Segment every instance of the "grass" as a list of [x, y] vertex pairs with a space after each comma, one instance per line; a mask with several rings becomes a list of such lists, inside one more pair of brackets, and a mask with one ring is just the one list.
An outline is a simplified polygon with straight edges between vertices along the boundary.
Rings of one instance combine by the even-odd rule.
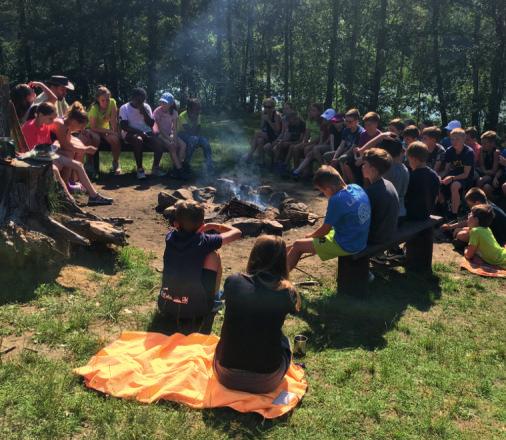
[[[309, 336], [308, 353], [304, 359], [309, 389], [301, 405], [289, 416], [273, 421], [265, 421], [255, 414], [240, 414], [228, 409], [198, 411], [168, 402], [146, 405], [105, 396], [86, 389], [71, 369], [85, 364], [91, 356], [123, 330], [147, 330], [151, 325], [160, 275], [150, 265], [151, 256], [138, 249], [126, 246], [110, 261], [103, 255], [89, 258], [88, 281], [95, 289], [64, 288], [47, 277], [47, 281], [26, 291], [13, 285], [0, 303], [0, 337], [3, 349], [15, 344], [17, 350], [0, 358], [0, 439], [210, 439], [233, 438], [306, 439], [506, 439], [506, 290], [504, 281], [480, 278], [461, 272], [453, 265], [434, 263], [434, 278], [427, 279], [397, 270], [381, 272], [373, 284], [369, 298], [361, 300], [335, 295], [334, 279], [324, 280], [324, 287], [303, 290], [303, 309], [299, 316], [286, 319], [285, 331], [291, 340], [298, 332]], [[209, 136], [218, 142], [217, 154], [229, 161], [235, 160], [235, 151], [244, 149], [244, 135], [231, 123], [227, 128], [208, 125]], [[213, 331], [219, 334], [223, 316], [218, 314]], [[123, 168], [134, 167], [131, 158], [125, 154]], [[102, 170], [106, 171], [109, 158], [102, 156]]]
[[[196, 411], [171, 403], [144, 405], [112, 398], [87, 390], [72, 372], [72, 368], [82, 365], [107, 341], [112, 339], [123, 329], [146, 330], [152, 318], [159, 276], [149, 265], [150, 256], [138, 249], [127, 247], [118, 254], [115, 276], [91, 272], [88, 280], [98, 284], [96, 295], [51, 284], [40, 285], [29, 303], [7, 304], [0, 307], [0, 328], [4, 339], [14, 335], [27, 335], [27, 344], [38, 352], [24, 350], [20, 355], [0, 364], [0, 438], [21, 439], [88, 438], [94, 439], [235, 438], [265, 437], [270, 438], [451, 439], [504, 438], [506, 426], [506, 394], [505, 295], [504, 284], [496, 280], [484, 280], [458, 273], [450, 267], [436, 263], [434, 279], [428, 280], [395, 271], [386, 272], [375, 281], [370, 299], [360, 300], [336, 296], [330, 279], [323, 288], [305, 290], [301, 316], [288, 318], [285, 331], [291, 337], [302, 331], [310, 337], [309, 352], [304, 360], [310, 388], [302, 404], [291, 416], [275, 421], [264, 421], [256, 415], [236, 413], [227, 409]], [[219, 332], [223, 316], [218, 316], [214, 331]]]

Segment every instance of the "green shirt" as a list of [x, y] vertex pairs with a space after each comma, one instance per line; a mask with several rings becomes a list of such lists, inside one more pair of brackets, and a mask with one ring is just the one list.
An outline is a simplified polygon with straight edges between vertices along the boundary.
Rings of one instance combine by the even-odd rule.
[[318, 142], [320, 138], [320, 126], [317, 122], [310, 120], [308, 120], [307, 124], [307, 128], [309, 132], [309, 139], [313, 142]]
[[469, 245], [476, 247], [478, 255], [487, 263], [491, 265], [497, 266], [502, 268], [506, 268], [506, 248], [501, 247], [496, 240], [490, 228], [480, 227], [476, 227], [471, 230], [470, 234]]
[[[191, 129], [195, 128], [191, 124], [189, 116], [186, 110], [179, 114], [179, 122], [178, 120], [179, 131], [194, 131]], [[197, 117], [196, 125], [199, 126], [200, 124], [200, 113]]]
[[88, 112], [88, 117], [91, 121], [91, 118], [95, 119], [96, 123], [96, 128], [103, 129], [111, 129], [111, 123], [110, 123], [112, 116], [113, 110], [117, 110], [117, 105], [115, 99], [110, 98], [108, 106], [106, 110], [102, 111], [97, 103], [93, 104]]

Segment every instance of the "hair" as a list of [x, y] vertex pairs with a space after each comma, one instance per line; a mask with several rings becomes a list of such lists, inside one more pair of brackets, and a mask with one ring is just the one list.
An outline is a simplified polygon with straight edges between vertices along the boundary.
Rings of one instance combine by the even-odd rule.
[[109, 98], [111, 97], [111, 93], [109, 89], [106, 86], [100, 85], [97, 89], [95, 93], [95, 101], [98, 105], [98, 98], [105, 95]]
[[48, 116], [54, 114], [56, 111], [55, 105], [49, 102], [44, 102], [36, 106], [35, 113], [35, 115], [40, 114], [44, 116]]
[[465, 129], [465, 134], [471, 137], [472, 139], [477, 140], [479, 139], [479, 134], [477, 129], [473, 126], [474, 127], [469, 127]]
[[10, 94], [10, 98], [15, 108], [18, 118], [22, 118], [28, 110], [32, 104], [27, 102], [27, 97], [35, 92], [26, 84], [17, 84], [12, 90]]
[[391, 121], [387, 124], [394, 126], [399, 132], [403, 132], [405, 125], [401, 119], [400, 118], [397, 118], [390, 120]]
[[330, 166], [324, 165], [319, 168], [316, 172], [313, 179], [313, 184], [318, 187], [322, 188], [323, 187], [336, 186], [341, 187], [345, 187], [346, 185], [342, 177], [336, 169]]
[[289, 289], [293, 289], [292, 285], [289, 281], [289, 274], [287, 262], [287, 250], [285, 241], [281, 237], [270, 235], [263, 235], [257, 238], [251, 251], [248, 261], [246, 270], [249, 275], [256, 275], [261, 273], [265, 273], [275, 276], [274, 284], [269, 286], [275, 290]]
[[412, 125], [416, 126], [416, 121], [412, 119], [407, 119], [403, 121], [406, 126], [410, 126]]
[[187, 111], [192, 112], [201, 107], [200, 102], [197, 98], [189, 98], [187, 102]]
[[402, 133], [404, 137], [408, 136], [416, 139], [420, 136], [420, 131], [418, 127], [414, 125], [409, 125], [404, 129]]
[[269, 98], [265, 98], [262, 103], [262, 106], [270, 106], [273, 108], [275, 108], [277, 103], [275, 98], [271, 97], [267, 97]]
[[381, 148], [371, 148], [365, 152], [363, 159], [366, 162], [372, 167], [376, 169], [381, 176], [387, 172], [390, 168], [392, 164], [392, 158], [390, 154], [385, 150]]
[[359, 120], [360, 118], [360, 113], [358, 109], [354, 108], [351, 109], [350, 109], [345, 113], [345, 117], [349, 117], [355, 119], [355, 120]]
[[438, 141], [441, 139], [442, 133], [441, 129], [435, 126], [429, 126], [431, 127], [427, 127], [422, 130], [422, 135], [430, 137]]
[[80, 124], [84, 124], [88, 122], [88, 116], [86, 111], [84, 107], [79, 101], [75, 101], [70, 107], [67, 112], [66, 115], [66, 119], [71, 120], [73, 120]]
[[368, 122], [369, 121], [379, 123], [380, 121], [380, 116], [375, 112], [369, 112], [364, 115], [363, 120], [364, 122]]
[[488, 202], [486, 194], [483, 190], [477, 187], [474, 187], [467, 191], [465, 195], [465, 201], [472, 203], [486, 204]]
[[323, 112], [323, 104], [321, 103], [315, 103], [317, 102], [310, 104], [309, 109], [314, 108], [312, 107], [316, 108], [318, 114], [314, 121], [320, 124], [321, 126], [322, 120], [323, 118], [320, 116]]
[[495, 216], [492, 207], [488, 204], [480, 204], [472, 207], [471, 210], [472, 216], [478, 219], [479, 226], [484, 227], [489, 227], [493, 221]]
[[433, 123], [434, 122], [429, 119], [426, 119], [422, 121], [422, 124], [426, 126], [424, 127], [430, 127], [434, 125]]
[[486, 139], [497, 143], [498, 139], [497, 133], [494, 131], [490, 130], [485, 132], [481, 135], [481, 140]]
[[402, 154], [403, 150], [403, 146], [401, 141], [399, 140], [394, 140], [384, 139], [381, 143], [381, 144], [380, 148], [384, 150], [388, 153], [389, 153], [392, 158], [396, 158], [400, 156]]
[[136, 98], [138, 97], [144, 99], [142, 100], [146, 100], [147, 96], [147, 95], [146, 91], [142, 88], [134, 88], [131, 92], [131, 99]]
[[204, 221], [205, 211], [202, 205], [195, 201], [188, 201], [180, 200], [175, 205], [175, 220], [178, 224], [179, 228], [183, 231], [188, 232], [196, 232], [202, 225]]
[[407, 151], [407, 156], [410, 157], [414, 158], [418, 160], [423, 163], [427, 161], [429, 154], [428, 148], [427, 145], [422, 142], [418, 141], [415, 141], [408, 146]]
[[465, 138], [465, 136], [466, 134], [464, 129], [460, 128], [456, 128], [452, 130], [451, 129], [450, 135], [456, 135], [460, 137]]

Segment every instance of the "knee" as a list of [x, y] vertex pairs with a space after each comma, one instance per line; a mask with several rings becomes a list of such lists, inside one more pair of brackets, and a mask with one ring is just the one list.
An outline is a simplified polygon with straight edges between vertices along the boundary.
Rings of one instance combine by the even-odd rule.
[[461, 184], [459, 182], [455, 182], [455, 181], [451, 183], [451, 187], [450, 187], [453, 194], [457, 193], [458, 194], [461, 188]]

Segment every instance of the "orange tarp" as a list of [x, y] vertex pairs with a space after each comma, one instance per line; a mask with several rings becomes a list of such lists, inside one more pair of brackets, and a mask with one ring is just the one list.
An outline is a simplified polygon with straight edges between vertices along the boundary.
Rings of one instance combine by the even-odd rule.
[[474, 274], [486, 277], [502, 278], [506, 278], [506, 269], [498, 268], [500, 267], [490, 265], [486, 263], [479, 257], [476, 256], [470, 261], [465, 258], [462, 259], [460, 267]]
[[123, 332], [119, 338], [93, 356], [86, 366], [73, 370], [84, 377], [86, 386], [112, 396], [136, 400], [145, 403], [167, 400], [183, 403], [193, 408], [203, 408], [230, 407], [241, 412], [256, 412], [267, 418], [276, 418], [292, 410], [304, 396], [307, 386], [303, 369], [292, 363], [283, 381], [273, 393], [258, 395], [227, 389], [218, 382], [213, 371], [213, 357], [219, 338], [214, 335], [193, 334], [186, 336], [178, 333], [171, 336], [151, 332]]

